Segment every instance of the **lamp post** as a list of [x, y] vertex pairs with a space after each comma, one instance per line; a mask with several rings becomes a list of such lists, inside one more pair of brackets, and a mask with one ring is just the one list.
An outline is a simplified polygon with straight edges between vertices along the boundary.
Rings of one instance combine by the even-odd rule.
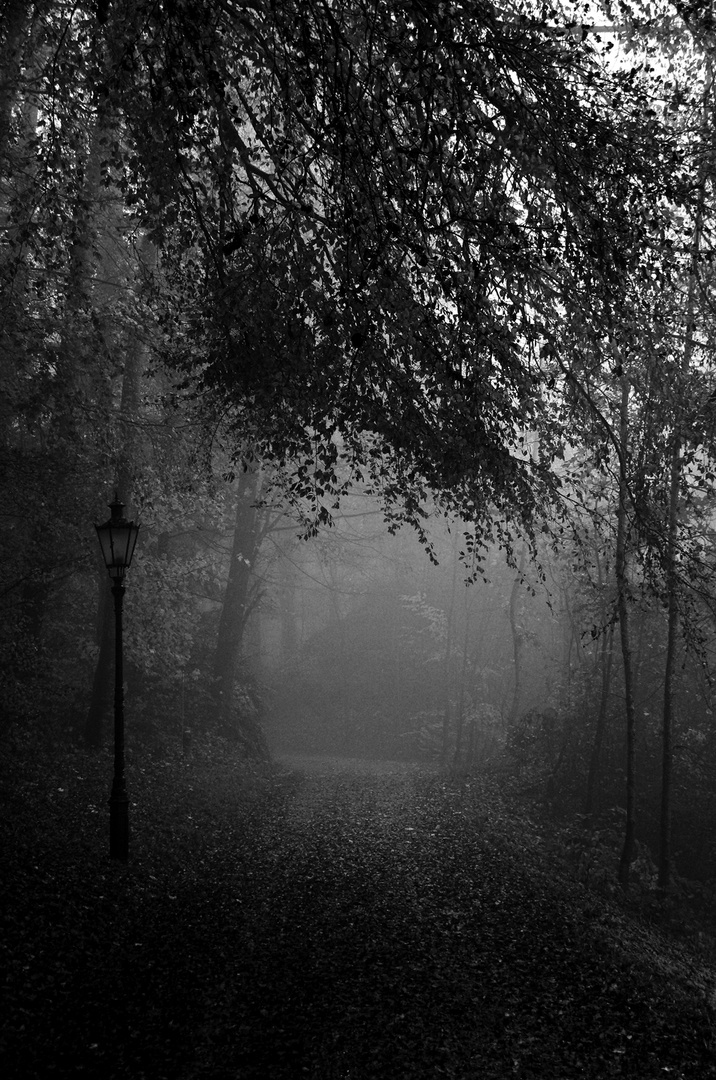
[[131, 562], [140, 526], [126, 520], [123, 515], [124, 506], [115, 494], [115, 500], [109, 505], [111, 516], [105, 524], [95, 526], [106, 566], [112, 583], [115, 617], [115, 678], [114, 701], [114, 774], [110, 801], [110, 858], [127, 861], [129, 836], [128, 805], [124, 767], [123, 659], [122, 618], [124, 591], [124, 576]]

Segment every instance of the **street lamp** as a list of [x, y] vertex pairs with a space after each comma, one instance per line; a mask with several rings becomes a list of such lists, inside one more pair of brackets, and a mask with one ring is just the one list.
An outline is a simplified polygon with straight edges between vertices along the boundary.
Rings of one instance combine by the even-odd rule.
[[111, 579], [115, 614], [115, 678], [114, 701], [114, 775], [110, 801], [110, 858], [127, 861], [129, 836], [128, 803], [124, 770], [123, 656], [122, 627], [122, 614], [124, 591], [124, 576], [131, 562], [140, 526], [126, 520], [123, 515], [124, 506], [115, 494], [115, 500], [109, 505], [111, 516], [105, 524], [95, 526], [106, 566]]

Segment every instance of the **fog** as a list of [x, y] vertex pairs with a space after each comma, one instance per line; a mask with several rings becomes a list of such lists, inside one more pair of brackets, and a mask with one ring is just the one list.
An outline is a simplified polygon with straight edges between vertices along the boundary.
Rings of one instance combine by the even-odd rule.
[[[600, 822], [617, 843], [625, 802], [625, 704], [615, 588], [608, 547], [547, 538], [531, 553], [527, 542], [517, 537], [509, 560], [499, 545], [483, 549], [478, 571], [466, 553], [465, 526], [436, 516], [428, 522], [433, 558], [410, 529], [390, 534], [377, 507], [367, 498], [354, 498], [331, 527], [310, 540], [298, 538], [294, 527], [281, 526], [266, 539], [258, 569], [263, 596], [247, 624], [242, 659], [243, 676], [255, 689], [257, 714], [272, 755], [303, 754], [431, 763], [459, 775], [488, 771], [515, 779], [521, 790], [560, 820]], [[715, 858], [708, 822], [716, 793], [706, 777], [706, 763], [714, 753], [708, 680], [698, 657], [684, 656], [675, 695], [680, 718], [676, 765], [675, 848], [682, 871], [702, 876]], [[644, 599], [633, 604], [640, 799], [639, 837], [649, 860], [658, 849], [665, 624], [660, 607]]]
[[466, 584], [470, 568], [460, 556], [465, 541], [459, 523], [451, 529], [436, 519], [430, 534], [438, 564], [433, 564], [413, 533], [387, 534], [377, 510], [344, 515], [328, 535], [280, 550], [272, 574], [273, 598], [254, 622], [252, 640], [255, 650], [251, 658], [270, 692], [266, 731], [276, 751], [287, 750], [372, 757], [426, 759], [465, 765], [493, 761], [503, 749], [509, 726], [528, 701], [533, 708], [548, 708], [560, 694], [556, 685], [565, 644], [559, 620], [550, 615], [546, 590], [531, 596], [529, 581], [496, 550], [487, 553], [483, 572], [474, 583]]

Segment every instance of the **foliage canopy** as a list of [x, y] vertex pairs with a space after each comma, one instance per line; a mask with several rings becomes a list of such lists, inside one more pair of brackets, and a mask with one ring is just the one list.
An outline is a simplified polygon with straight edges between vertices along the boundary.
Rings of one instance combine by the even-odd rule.
[[509, 9], [474, 0], [435, 6], [414, 1], [389, 6], [370, 0], [257, 3], [113, 5], [93, 39], [102, 76], [94, 95], [122, 120], [125, 135], [111, 162], [128, 207], [159, 246], [166, 355], [230, 422], [240, 445], [285, 467], [284, 486], [296, 500], [308, 498], [319, 521], [326, 519], [348, 471], [381, 491], [389, 514], [418, 523], [428, 490], [467, 520], [484, 525], [495, 508], [526, 523], [555, 487], [549, 462], [528, 451], [526, 433], [541, 424], [542, 396], [555, 380], [551, 359], [559, 350], [565, 322], [580, 312], [584, 332], [602, 341], [637, 248], [651, 247], [664, 202], [685, 198], [678, 153], [628, 72], [606, 73], [588, 44]]

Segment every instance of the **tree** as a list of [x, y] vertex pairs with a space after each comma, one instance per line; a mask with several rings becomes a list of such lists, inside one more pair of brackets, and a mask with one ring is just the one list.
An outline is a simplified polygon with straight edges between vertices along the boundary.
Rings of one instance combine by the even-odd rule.
[[524, 521], [554, 492], [548, 466], [523, 451], [522, 432], [540, 410], [541, 347], [558, 347], [563, 309], [588, 311], [593, 329], [623, 274], [629, 250], [645, 235], [647, 210], [658, 217], [658, 201], [679, 176], [657, 121], [630, 94], [629, 79], [604, 76], [586, 46], [471, 0], [436, 9], [409, 2], [394, 10], [377, 3], [286, 3], [274, 5], [224, 4], [207, 11], [183, 3], [153, 10], [133, 53], [132, 93], [120, 85], [125, 114], [139, 151], [128, 180], [144, 206], [163, 205], [151, 218], [177, 286], [166, 315], [195, 328], [191, 348], [169, 339], [166, 352], [228, 411], [238, 434], [249, 424], [259, 453], [286, 466], [289, 495], [313, 500], [313, 521], [327, 520], [341, 489], [341, 462], [380, 491], [390, 520], [422, 525], [421, 508], [430, 489], [487, 535], [494, 509]]
[[[260, 477], [254, 469], [240, 475], [235, 496], [233, 524], [228, 572], [219, 620], [213, 666], [213, 674], [216, 681], [217, 715], [220, 729], [235, 738], [244, 736], [248, 744], [256, 744], [259, 737], [258, 732], [252, 728], [249, 718], [237, 716], [236, 684], [242, 639], [251, 610], [259, 598], [258, 587], [253, 571], [256, 559], [266, 528], [266, 522], [262, 524], [257, 502], [259, 495]], [[250, 745], [252, 755], [262, 748]]]

